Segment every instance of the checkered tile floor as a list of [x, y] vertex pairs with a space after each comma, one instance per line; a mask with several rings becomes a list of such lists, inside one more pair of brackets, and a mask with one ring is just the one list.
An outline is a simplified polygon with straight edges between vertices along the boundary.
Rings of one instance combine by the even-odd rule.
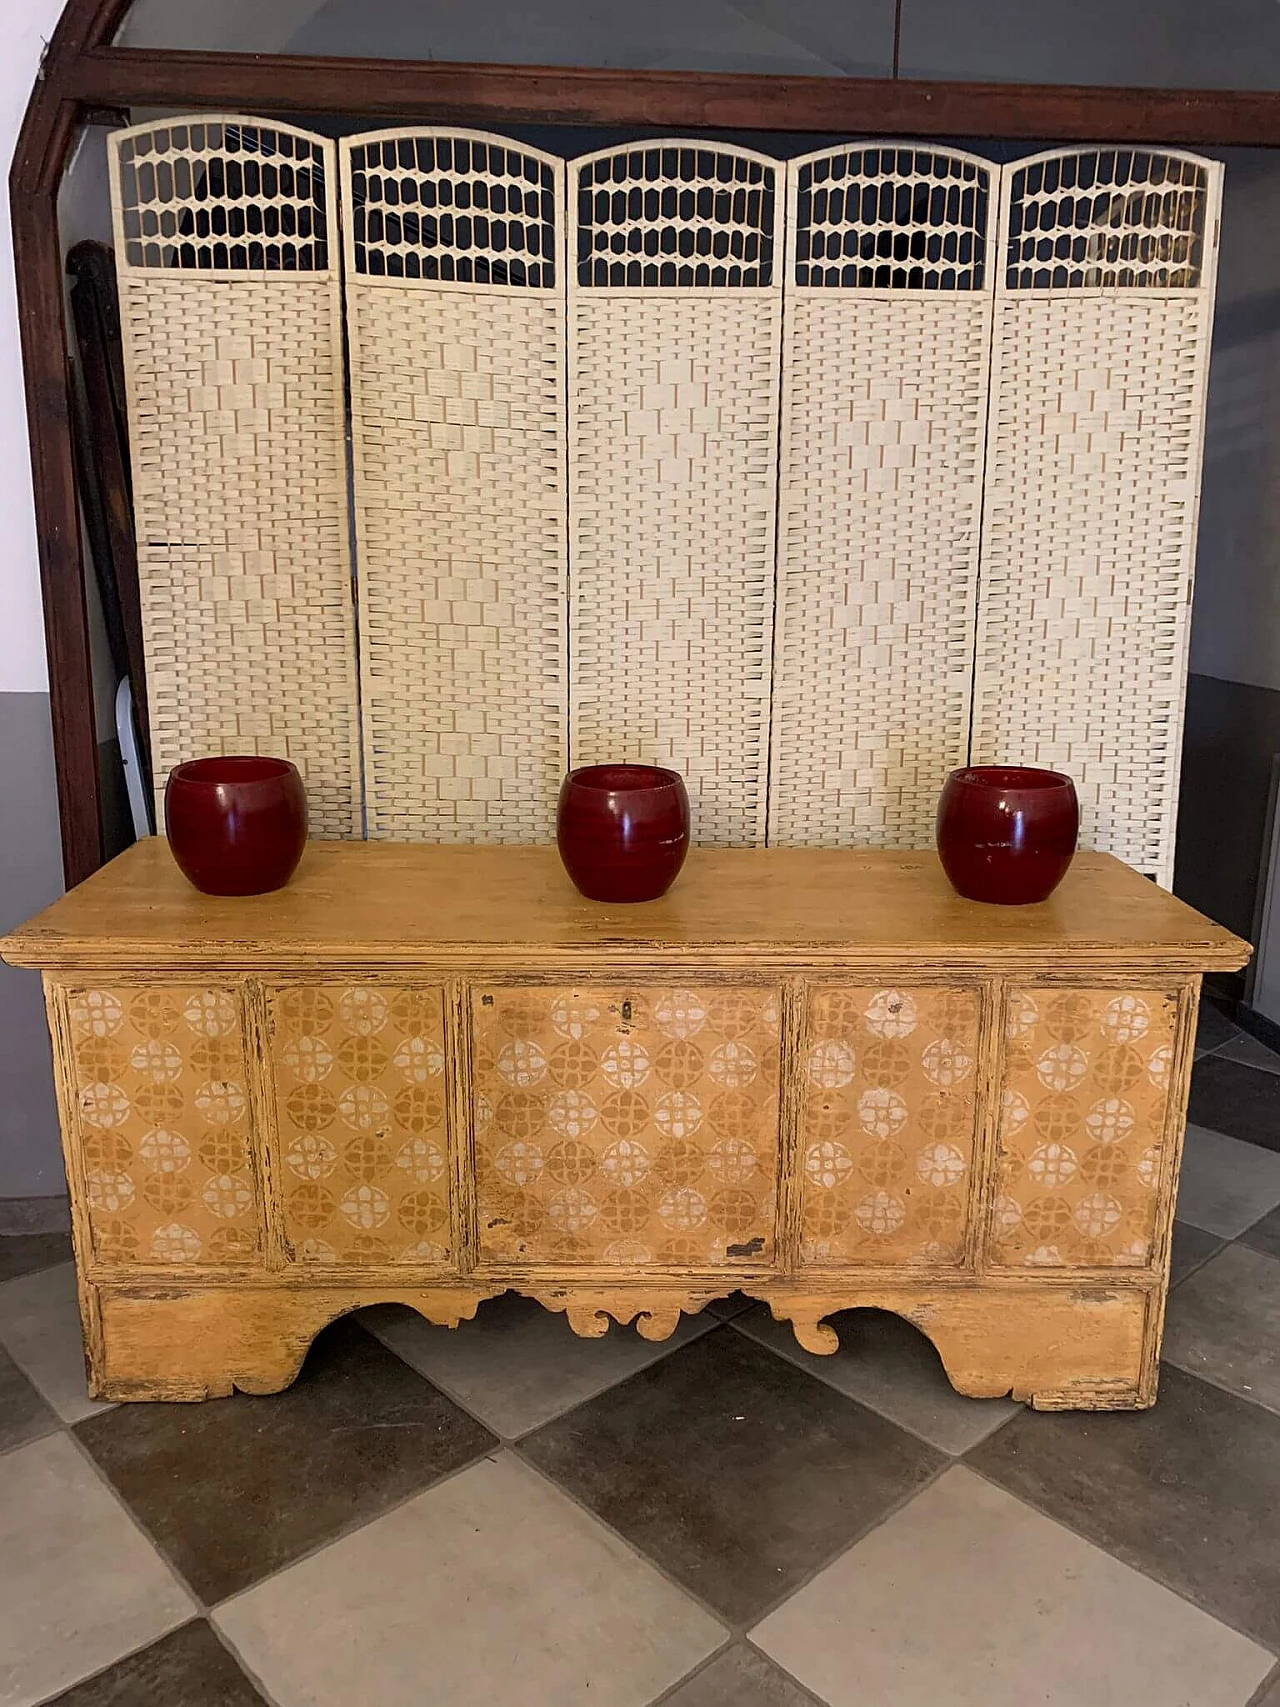
[[758, 1306], [718, 1304], [657, 1347], [615, 1328], [603, 1342], [577, 1341], [562, 1318], [509, 1295], [452, 1334], [388, 1306], [336, 1323], [318, 1338], [297, 1384], [282, 1395], [185, 1406], [95, 1406], [84, 1394], [72, 1272], [60, 1237], [0, 1238], [0, 1707], [53, 1702], [75, 1707], [499, 1707], [1032, 1707], [1280, 1707], [1280, 1061], [1206, 1009], [1196, 1070], [1160, 1403], [1147, 1414], [1035, 1415], [1004, 1401], [966, 1402], [950, 1390], [929, 1344], [901, 1321], [866, 1312], [840, 1318], [841, 1352], [813, 1359]]

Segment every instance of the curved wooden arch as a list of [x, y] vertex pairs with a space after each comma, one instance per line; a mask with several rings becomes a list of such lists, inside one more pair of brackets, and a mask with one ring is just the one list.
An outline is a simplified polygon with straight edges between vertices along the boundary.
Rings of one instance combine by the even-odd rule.
[[103, 860], [83, 559], [71, 434], [71, 402], [55, 198], [79, 125], [132, 105], [306, 113], [320, 111], [447, 123], [537, 123], [633, 127], [638, 133], [739, 130], [1063, 140], [1101, 143], [1280, 146], [1280, 92], [1131, 89], [804, 76], [417, 62], [119, 48], [110, 44], [132, 0], [68, 0], [50, 42], [27, 108], [10, 172], [11, 211], [47, 646], [65, 876], [69, 885], [89, 875]]

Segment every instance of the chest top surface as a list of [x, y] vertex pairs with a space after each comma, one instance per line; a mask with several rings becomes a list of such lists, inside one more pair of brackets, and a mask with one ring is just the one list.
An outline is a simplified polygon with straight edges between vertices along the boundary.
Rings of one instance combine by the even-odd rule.
[[495, 965], [529, 968], [603, 962], [795, 963], [799, 966], [857, 962], [870, 967], [908, 960], [992, 969], [1049, 963], [1179, 970], [1233, 969], [1245, 963], [1250, 946], [1106, 854], [1082, 853], [1053, 897], [1041, 905], [1007, 908], [967, 902], [952, 891], [933, 852], [787, 849], [692, 850], [677, 885], [659, 902], [601, 906], [577, 894], [552, 847], [312, 842], [291, 885], [263, 897], [223, 898], [201, 895], [182, 878], [162, 837], [135, 845], [0, 943], [0, 952], [11, 964], [60, 970], [202, 966], [265, 970], [313, 966]]

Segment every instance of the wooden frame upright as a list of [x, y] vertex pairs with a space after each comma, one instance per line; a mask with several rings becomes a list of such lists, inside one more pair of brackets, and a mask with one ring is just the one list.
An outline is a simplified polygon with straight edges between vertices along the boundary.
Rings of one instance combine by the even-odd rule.
[[269, 114], [337, 112], [357, 118], [480, 124], [535, 123], [629, 127], [677, 132], [741, 130], [1157, 144], [1280, 147], [1280, 92], [1144, 89], [471, 64], [131, 49], [109, 45], [131, 0], [68, 0], [32, 92], [10, 171], [11, 212], [41, 571], [65, 878], [70, 886], [93, 872], [104, 861], [82, 546], [75, 475], [57, 193], [80, 124], [138, 106], [217, 110], [230, 105]]

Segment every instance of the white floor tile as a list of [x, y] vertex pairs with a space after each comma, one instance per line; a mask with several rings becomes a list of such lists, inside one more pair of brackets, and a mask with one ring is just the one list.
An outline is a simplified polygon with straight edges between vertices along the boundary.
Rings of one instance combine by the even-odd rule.
[[830, 1566], [752, 1632], [752, 1641], [833, 1707], [1070, 1707], [1242, 1707], [1274, 1663], [1262, 1648], [959, 1465]]
[[734, 1320], [734, 1326], [850, 1396], [946, 1452], [964, 1453], [1020, 1408], [1008, 1400], [972, 1400], [955, 1392], [931, 1343], [909, 1323], [877, 1311], [846, 1312], [833, 1321], [841, 1340], [840, 1350], [829, 1356], [817, 1356], [800, 1349], [789, 1322], [775, 1322], [766, 1306], [761, 1306]]
[[66, 1422], [72, 1423], [110, 1407], [88, 1398], [74, 1264], [64, 1264], [0, 1284], [0, 1340], [34, 1385]]
[[455, 1707], [643, 1707], [721, 1644], [726, 1631], [592, 1518], [521, 1463], [506, 1455], [480, 1463], [219, 1608], [214, 1620], [280, 1707], [423, 1707], [427, 1701]]
[[0, 1707], [30, 1707], [181, 1624], [197, 1613], [194, 1603], [69, 1438], [61, 1434], [29, 1444], [0, 1458]]
[[415, 1312], [396, 1306], [378, 1306], [362, 1311], [360, 1319], [385, 1344], [501, 1436], [515, 1438], [630, 1375], [718, 1323], [712, 1316], [683, 1317], [669, 1340], [650, 1343], [633, 1329], [613, 1323], [602, 1339], [584, 1339], [573, 1333], [564, 1315], [547, 1310], [534, 1300], [508, 1294], [481, 1305], [476, 1318], [453, 1329], [431, 1325]]

